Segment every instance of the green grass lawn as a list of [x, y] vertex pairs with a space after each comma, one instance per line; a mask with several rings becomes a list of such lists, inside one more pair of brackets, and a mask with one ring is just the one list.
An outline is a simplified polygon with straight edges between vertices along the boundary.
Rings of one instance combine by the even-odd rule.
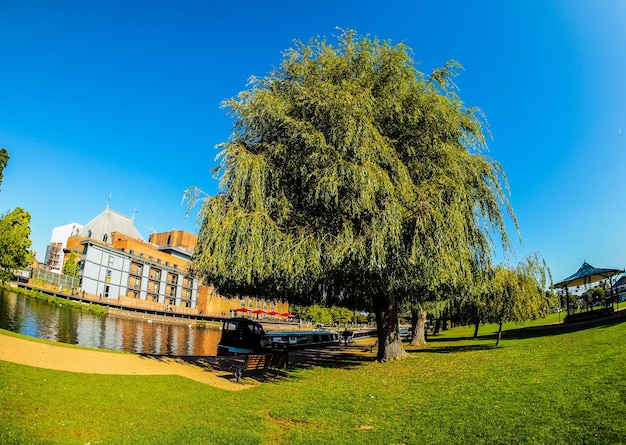
[[[495, 327], [481, 327], [479, 339], [472, 339], [472, 327], [457, 327], [430, 339], [426, 348], [410, 349], [408, 359], [383, 365], [369, 360], [343, 361], [298, 368], [277, 380], [239, 392], [227, 392], [179, 377], [109, 376], [57, 372], [0, 362], [0, 443], [101, 444], [441, 444], [611, 444], [626, 443], [624, 416], [626, 412], [626, 318], [593, 322], [584, 326], [530, 327], [508, 326], [500, 346], [495, 348]], [[548, 321], [556, 321], [557, 313]]]

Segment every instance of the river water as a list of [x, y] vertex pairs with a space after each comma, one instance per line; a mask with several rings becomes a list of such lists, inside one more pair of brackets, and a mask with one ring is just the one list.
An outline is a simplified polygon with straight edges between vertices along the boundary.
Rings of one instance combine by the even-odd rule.
[[29, 336], [58, 342], [119, 351], [177, 356], [214, 356], [221, 333], [219, 326], [170, 323], [160, 322], [156, 319], [150, 321], [113, 315], [99, 315], [62, 305], [51, 303], [5, 290], [0, 287], [0, 328]]

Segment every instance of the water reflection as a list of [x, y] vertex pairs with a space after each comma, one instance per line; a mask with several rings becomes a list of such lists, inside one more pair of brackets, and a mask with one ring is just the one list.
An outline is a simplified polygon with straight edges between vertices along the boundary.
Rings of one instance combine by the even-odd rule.
[[134, 319], [113, 315], [99, 315], [17, 294], [0, 288], [0, 328], [30, 336], [53, 341], [97, 348], [139, 353], [185, 356], [192, 355], [215, 355], [220, 333], [218, 327], [212, 326], [164, 323], [156, 320], [151, 321]]

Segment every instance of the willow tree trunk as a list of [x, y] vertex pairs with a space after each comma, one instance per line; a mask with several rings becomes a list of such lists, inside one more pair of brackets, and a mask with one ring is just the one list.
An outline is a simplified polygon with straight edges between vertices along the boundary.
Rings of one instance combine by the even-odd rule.
[[474, 328], [475, 326], [473, 338], [477, 338], [478, 336], [478, 332], [481, 321], [480, 313], [478, 307], [475, 307], [474, 310]]
[[421, 346], [426, 345], [425, 325], [427, 313], [421, 306], [415, 309], [412, 309], [412, 326], [415, 325], [412, 338], [410, 345], [413, 346]]
[[494, 346], [498, 346], [501, 339], [502, 329], [503, 322], [501, 319], [499, 322], [499, 327], [497, 335], [496, 345]]
[[378, 338], [378, 346], [377, 361], [384, 362], [405, 358], [407, 355], [403, 348], [400, 337], [398, 323], [397, 304], [395, 298], [387, 293], [381, 293], [375, 298], [374, 307], [376, 315]]

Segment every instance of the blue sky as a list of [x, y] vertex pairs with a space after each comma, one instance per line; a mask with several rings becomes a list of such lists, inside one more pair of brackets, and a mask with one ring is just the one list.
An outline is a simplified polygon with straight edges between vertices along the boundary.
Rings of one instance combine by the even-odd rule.
[[215, 145], [228, 139], [233, 124], [219, 104], [245, 88], [250, 75], [263, 76], [280, 63], [282, 52], [294, 42], [322, 35], [332, 40], [339, 27], [409, 45], [425, 73], [455, 58], [466, 68], [456, 80], [464, 103], [482, 108], [490, 125], [489, 155], [503, 165], [511, 187], [510, 200], [520, 223], [521, 244], [509, 224], [518, 258], [538, 250], [548, 260], [555, 282], [574, 272], [584, 260], [597, 267], [626, 267], [625, 212], [620, 198], [625, 188], [626, 126], [626, 3], [622, 0], [433, 1], [411, 0], [404, 1], [230, 2], [192, 1], [54, 1], [4, 0], [0, 4], [0, 146], [7, 148], [11, 157], [0, 188], [0, 211], [4, 213], [19, 205], [30, 212], [33, 246], [42, 261], [54, 227], [74, 222], [85, 224], [108, 206], [130, 217], [136, 209], [135, 224], [143, 236], [176, 228], [195, 232], [196, 211], [186, 218], [186, 207], [181, 202], [185, 189], [195, 185], [214, 195], [218, 182], [210, 175], [217, 153]]

